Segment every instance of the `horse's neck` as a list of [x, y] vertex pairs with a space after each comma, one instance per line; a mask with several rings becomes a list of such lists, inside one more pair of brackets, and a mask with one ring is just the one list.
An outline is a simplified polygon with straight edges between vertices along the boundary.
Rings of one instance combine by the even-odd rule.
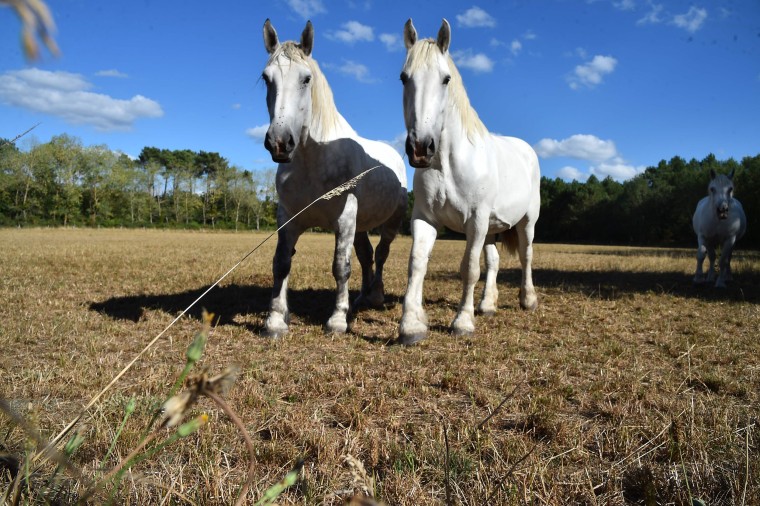
[[358, 135], [347, 121], [337, 110], [333, 104], [330, 111], [322, 111], [321, 117], [317, 118], [313, 118], [309, 130], [309, 136], [312, 141], [319, 143], [326, 143], [341, 138], [352, 138]]
[[451, 152], [461, 153], [465, 153], [469, 150], [474, 149], [473, 140], [482, 136], [478, 131], [468, 132], [463, 122], [463, 114], [451, 103], [446, 109], [446, 116], [444, 120], [445, 127], [442, 133], [441, 142], [441, 150], [444, 155]]

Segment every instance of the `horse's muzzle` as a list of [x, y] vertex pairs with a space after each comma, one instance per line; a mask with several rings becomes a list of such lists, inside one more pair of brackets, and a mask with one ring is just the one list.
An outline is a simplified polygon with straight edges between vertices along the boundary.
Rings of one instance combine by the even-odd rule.
[[719, 205], [716, 210], [719, 220], [724, 220], [728, 218], [728, 213], [729, 209], [727, 204], [723, 204], [725, 205]]
[[407, 137], [405, 145], [405, 149], [411, 166], [415, 168], [427, 168], [431, 166], [432, 160], [435, 153], [435, 143], [433, 139], [424, 140], [420, 140], [410, 134]]
[[280, 137], [274, 138], [268, 134], [265, 138], [264, 146], [270, 153], [273, 161], [279, 163], [287, 163], [291, 161], [295, 147], [295, 143], [292, 135], [289, 135], [287, 141]]

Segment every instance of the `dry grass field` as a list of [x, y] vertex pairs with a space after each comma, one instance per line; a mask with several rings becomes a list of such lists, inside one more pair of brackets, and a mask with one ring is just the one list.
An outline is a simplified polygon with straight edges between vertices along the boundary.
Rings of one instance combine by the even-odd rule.
[[[236, 363], [242, 371], [225, 398], [244, 422], [256, 448], [250, 505], [303, 458], [300, 480], [276, 499], [279, 504], [343, 504], [353, 496], [371, 493], [379, 503], [391, 505], [446, 504], [482, 505], [629, 504], [760, 504], [760, 342], [760, 254], [738, 249], [733, 260], [735, 282], [726, 290], [692, 287], [693, 250], [553, 245], [537, 245], [533, 272], [541, 306], [533, 314], [520, 311], [517, 299], [518, 260], [501, 255], [499, 310], [495, 316], [478, 318], [476, 335], [462, 338], [447, 333], [460, 296], [459, 265], [464, 243], [439, 240], [433, 252], [425, 284], [425, 299], [432, 330], [429, 338], [411, 349], [395, 345], [411, 239], [405, 236], [394, 243], [386, 271], [386, 308], [359, 312], [348, 335], [325, 335], [322, 328], [332, 309], [334, 282], [330, 273], [333, 236], [308, 234], [299, 241], [290, 283], [291, 333], [276, 342], [259, 336], [268, 306], [274, 238], [255, 253], [173, 327], [106, 394], [78, 425], [84, 442], [71, 461], [90, 479], [113, 467], [133, 449], [185, 364], [185, 353], [200, 325], [201, 306], [218, 315], [199, 365], [213, 375]], [[0, 326], [0, 396], [47, 438], [53, 438], [136, 354], [203, 291], [263, 239], [264, 234], [109, 230], [0, 230]], [[215, 404], [202, 397], [187, 416], [208, 413], [207, 425], [126, 472], [118, 492], [105, 488], [91, 502], [123, 504], [232, 504], [246, 477], [249, 461], [242, 435]], [[0, 464], [34, 453], [32, 439], [0, 412]], [[55, 465], [33, 468], [23, 486], [22, 502], [41, 502]], [[107, 462], [103, 461], [123, 417], [124, 405], [134, 395], [138, 404]], [[60, 503], [72, 502], [82, 490], [68, 472], [58, 482]], [[7, 465], [0, 465], [0, 495], [9, 486]], [[351, 290], [359, 289], [359, 270], [355, 265]]]

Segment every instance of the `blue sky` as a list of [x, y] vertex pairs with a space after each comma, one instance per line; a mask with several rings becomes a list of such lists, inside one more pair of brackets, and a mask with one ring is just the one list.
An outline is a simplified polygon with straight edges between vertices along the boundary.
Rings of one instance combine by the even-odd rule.
[[136, 157], [144, 146], [219, 152], [239, 168], [257, 170], [274, 166], [261, 140], [268, 122], [264, 86], [259, 77], [267, 58], [260, 33], [265, 19], [270, 17], [282, 40], [298, 39], [307, 18], [315, 25], [314, 55], [331, 85], [339, 110], [361, 135], [403, 146], [404, 130], [399, 74], [405, 54], [402, 41], [403, 24], [411, 16], [421, 37], [434, 37], [444, 17], [452, 24], [451, 53], [460, 70], [473, 105], [490, 131], [525, 139], [539, 152], [543, 176], [585, 180], [590, 174], [624, 180], [672, 155], [701, 159], [711, 152], [721, 159], [760, 153], [760, 0], [691, 1], [669, 0], [534, 0], [506, 1], [288, 0], [211, 2], [164, 0], [101, 1], [48, 0], [57, 26], [56, 39], [62, 53], [57, 59], [44, 51], [39, 61], [25, 61], [19, 43], [19, 21], [8, 8], [0, 8], [0, 137], [10, 138], [40, 122], [33, 135], [42, 143], [63, 132], [80, 138], [85, 145], [101, 144]]

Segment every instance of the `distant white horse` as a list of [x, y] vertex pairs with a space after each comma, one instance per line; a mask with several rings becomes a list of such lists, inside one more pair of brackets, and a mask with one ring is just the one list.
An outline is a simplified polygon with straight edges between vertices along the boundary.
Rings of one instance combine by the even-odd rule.
[[[697, 205], [692, 221], [694, 231], [697, 235], [698, 243], [696, 272], [694, 278], [694, 284], [700, 284], [715, 281], [715, 287], [726, 288], [726, 282], [732, 280], [730, 264], [735, 242], [745, 234], [746, 228], [746, 217], [740, 202], [733, 197], [734, 189], [733, 179], [734, 169], [729, 175], [717, 174], [711, 169], [711, 180], [708, 186], [708, 196], [701, 199]], [[718, 275], [715, 279], [715, 250], [719, 245], [721, 249]], [[709, 268], [706, 280], [703, 271], [703, 264], [706, 254], [709, 258]]]
[[427, 332], [427, 317], [422, 306], [422, 291], [428, 260], [440, 225], [466, 234], [466, 247], [460, 270], [463, 283], [463, 291], [458, 312], [451, 326], [454, 334], [468, 334], [474, 331], [474, 287], [480, 276], [480, 251], [485, 248], [487, 273], [479, 312], [490, 313], [495, 312], [497, 297], [496, 279], [499, 265], [499, 258], [495, 242], [497, 233], [502, 232], [502, 240], [512, 253], [518, 249], [522, 268], [522, 278], [519, 299], [523, 309], [535, 309], [538, 303], [531, 272], [534, 229], [540, 210], [540, 171], [537, 157], [533, 149], [522, 140], [490, 134], [470, 104], [460, 76], [448, 52], [451, 36], [450, 24], [444, 19], [436, 40], [419, 40], [411, 19], [405, 24], [404, 37], [407, 55], [401, 74], [405, 122], [407, 130], [406, 149], [410, 164], [415, 167], [414, 186], [415, 199], [412, 218], [413, 244], [409, 264], [408, 286], [404, 301], [399, 339], [402, 344], [412, 344], [424, 338]]
[[[314, 35], [312, 24], [308, 22], [301, 36], [300, 44], [292, 41], [280, 43], [275, 29], [267, 18], [263, 30], [265, 48], [270, 56], [261, 76], [267, 87], [267, 105], [271, 121], [264, 143], [275, 162], [279, 162], [276, 178], [276, 186], [279, 198], [277, 219], [280, 226], [323, 194], [368, 169], [377, 166], [352, 189], [337, 197], [317, 203], [280, 230], [273, 265], [273, 295], [265, 330], [271, 336], [284, 335], [288, 329], [287, 284], [295, 245], [300, 235], [311, 226], [335, 230], [335, 249], [332, 271], [337, 284], [336, 306], [326, 326], [330, 332], [346, 332], [349, 307], [348, 281], [351, 271], [352, 242], [362, 268], [362, 289], [357, 304], [381, 305], [383, 301], [383, 266], [388, 256], [390, 243], [396, 236], [406, 209], [407, 197], [405, 167], [400, 155], [389, 145], [360, 137], [337, 110], [331, 90], [316, 61], [311, 57]], [[375, 253], [375, 273], [372, 264], [373, 251], [367, 231], [380, 226], [381, 238]]]

